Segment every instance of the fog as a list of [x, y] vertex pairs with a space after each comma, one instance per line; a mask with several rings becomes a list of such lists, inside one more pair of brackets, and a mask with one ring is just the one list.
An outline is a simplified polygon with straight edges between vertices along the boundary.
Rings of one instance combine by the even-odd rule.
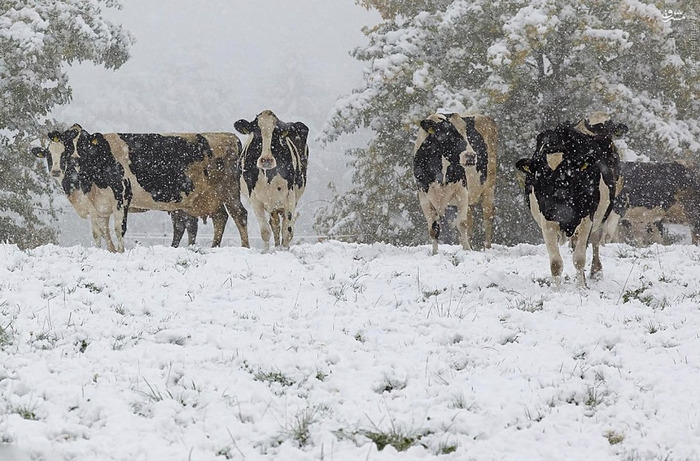
[[[130, 31], [136, 41], [131, 50], [132, 58], [116, 71], [86, 64], [76, 64], [69, 69], [73, 98], [70, 104], [56, 109], [51, 116], [67, 126], [77, 122], [89, 132], [177, 132], [234, 131], [233, 124], [239, 118], [251, 119], [264, 109], [271, 109], [284, 121], [302, 121], [310, 127], [310, 160], [307, 190], [300, 203], [296, 234], [300, 236], [312, 234], [313, 215], [318, 206], [332, 197], [327, 187], [331, 180], [342, 188], [348, 185], [350, 176], [343, 153], [349, 147], [363, 140], [354, 138], [321, 147], [315, 140], [339, 95], [350, 92], [361, 81], [363, 64], [353, 59], [348, 51], [366, 42], [361, 27], [379, 22], [379, 16], [354, 4], [354, 0], [269, 0], [250, 2], [239, 0], [195, 2], [183, 0], [123, 0], [123, 10], [106, 10], [106, 16]], [[171, 237], [170, 220], [165, 212], [130, 214], [127, 247], [135, 240], [152, 243], [167, 243]], [[59, 200], [67, 210], [60, 219], [61, 245], [92, 244], [88, 221], [80, 218], [61, 196]], [[225, 244], [238, 244], [238, 234], [230, 220], [225, 235]], [[209, 221], [207, 226], [200, 225], [199, 244], [208, 245], [212, 229]], [[250, 237], [258, 237], [255, 218], [249, 213]]]

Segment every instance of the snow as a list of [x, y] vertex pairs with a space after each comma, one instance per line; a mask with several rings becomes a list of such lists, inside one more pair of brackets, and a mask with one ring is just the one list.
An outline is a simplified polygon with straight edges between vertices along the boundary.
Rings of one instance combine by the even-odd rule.
[[[45, 246], [23, 252], [11, 245], [0, 245], [0, 438], [0, 460], [247, 460], [580, 459], [699, 459], [700, 363], [700, 248], [688, 245], [635, 248], [619, 243], [602, 247], [603, 279], [580, 291], [570, 279], [558, 291], [549, 285], [549, 266], [544, 245], [498, 246], [478, 253], [443, 244], [435, 257], [427, 246], [402, 248], [383, 244], [363, 245], [328, 242], [299, 244], [267, 254], [237, 247], [173, 249], [161, 246], [132, 246], [122, 255], [95, 248]], [[369, 439], [377, 434], [402, 436], [413, 445], [400, 454], [390, 445], [381, 450]], [[573, 280], [571, 254], [565, 255], [565, 275]]]

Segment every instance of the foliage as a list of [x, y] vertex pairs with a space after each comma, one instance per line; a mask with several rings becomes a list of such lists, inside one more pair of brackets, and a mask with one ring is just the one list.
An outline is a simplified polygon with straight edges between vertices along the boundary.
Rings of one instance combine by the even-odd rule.
[[[531, 153], [536, 133], [559, 122], [576, 120], [601, 109], [631, 127], [627, 139], [619, 143], [620, 148], [654, 160], [689, 159], [700, 151], [700, 67], [697, 46], [691, 46], [687, 32], [692, 20], [669, 22], [656, 4], [631, 0], [609, 2], [562, 0], [522, 0], [518, 1], [454, 0], [441, 8], [441, 1], [357, 0], [362, 6], [376, 8], [386, 20], [366, 32], [369, 44], [353, 51], [354, 58], [368, 63], [364, 84], [339, 100], [322, 136], [327, 142], [368, 127], [374, 134], [368, 146], [349, 152], [355, 186], [316, 215], [319, 232], [360, 236], [362, 241], [382, 240], [400, 244], [424, 243], [428, 239], [424, 220], [419, 210], [412, 173], [412, 147], [419, 121], [435, 111], [480, 112], [492, 116], [499, 126], [499, 175], [497, 185], [496, 240], [504, 244], [540, 238], [523, 200], [513, 166], [516, 160]], [[680, 0], [672, 4], [675, 11], [692, 14], [694, 1]]]
[[450, 0], [427, 0], [407, 2], [403, 0], [356, 0], [356, 4], [360, 5], [368, 9], [373, 9], [379, 12], [383, 19], [392, 19], [400, 15], [407, 17], [411, 17], [423, 11], [429, 11], [434, 12], [446, 7], [450, 4]]
[[0, 146], [0, 241], [15, 243], [22, 248], [56, 240], [56, 232], [47, 225], [54, 212], [50, 196], [53, 184], [48, 175], [44, 164], [37, 167], [37, 160], [29, 154], [29, 143], [46, 133], [54, 124], [46, 117], [55, 106], [68, 103], [72, 98], [65, 64], [87, 61], [113, 69], [120, 67], [129, 57], [128, 50], [133, 40], [121, 27], [104, 20], [101, 7], [120, 7], [116, 0], [88, 0], [79, 2], [48, 0], [18, 1], [0, 0]]

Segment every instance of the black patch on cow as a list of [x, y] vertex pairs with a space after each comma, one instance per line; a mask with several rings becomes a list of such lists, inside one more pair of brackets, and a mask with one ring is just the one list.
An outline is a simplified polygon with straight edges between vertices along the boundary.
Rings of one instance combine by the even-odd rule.
[[659, 207], [667, 210], [676, 203], [676, 195], [683, 190], [698, 190], [698, 181], [693, 171], [678, 163], [673, 162], [663, 163], [621, 162], [620, 169], [624, 182], [620, 192], [615, 201], [615, 211], [621, 215], [629, 208], [638, 207], [650, 208]]
[[[465, 140], [449, 120], [434, 121], [429, 119], [423, 121], [421, 125], [428, 135], [418, 148], [414, 157], [414, 176], [421, 190], [427, 192], [431, 183], [437, 183], [443, 185], [451, 183], [460, 183], [466, 187], [466, 176], [464, 168], [460, 164], [460, 153], [466, 149], [467, 144]], [[443, 179], [443, 158], [448, 162], [446, 173]]]
[[616, 123], [611, 120], [595, 124], [591, 124], [587, 118], [584, 122], [585, 128], [589, 130], [593, 135], [594, 139], [601, 141], [606, 139], [610, 140], [614, 137], [620, 137], [627, 133], [629, 129], [627, 126], [621, 123]]
[[89, 192], [93, 184], [102, 189], [111, 188], [120, 209], [124, 204], [126, 198], [130, 203], [131, 194], [130, 184], [124, 184], [124, 170], [122, 166], [113, 156], [109, 145], [103, 135], [98, 133], [91, 135], [84, 131], [78, 141], [78, 149], [80, 169], [79, 177], [81, 190], [85, 193]]
[[486, 142], [475, 126], [475, 117], [463, 117], [463, 119], [466, 123], [466, 132], [468, 140], [476, 154], [476, 169], [480, 174], [480, 180], [482, 184], [486, 181], [487, 177], [488, 154]]
[[[600, 143], [589, 136], [581, 133], [568, 124], [561, 124], [554, 129], [542, 132], [537, 138], [536, 152], [529, 161], [522, 159], [516, 163], [516, 167], [526, 173], [526, 192], [529, 202], [529, 194], [533, 189], [541, 212], [548, 221], [558, 222], [561, 230], [571, 237], [582, 219], [587, 216], [592, 218], [600, 201], [599, 183], [602, 175], [605, 184], [609, 186], [612, 201], [615, 197], [615, 185], [617, 165], [615, 161], [616, 153], [604, 152]], [[552, 171], [547, 163], [547, 154], [563, 152], [562, 162]], [[606, 211], [606, 218], [612, 207], [612, 203]]]
[[[264, 170], [266, 180], [269, 184], [277, 174], [286, 182], [289, 191], [295, 186], [302, 188], [306, 185], [308, 162], [308, 149], [307, 144], [308, 128], [303, 122], [292, 122], [288, 123], [277, 120], [276, 125], [272, 132], [271, 149], [277, 167]], [[256, 162], [262, 153], [263, 140], [257, 117], [254, 121], [238, 120], [234, 126], [239, 132], [253, 136], [244, 149], [242, 162], [243, 166], [242, 175], [249, 191], [253, 191], [258, 180], [260, 172]], [[287, 143], [289, 139], [299, 154], [299, 161], [296, 169], [292, 158], [294, 154]]]
[[700, 181], [695, 171], [676, 162], [660, 163], [622, 162], [621, 167], [621, 174], [624, 180], [621, 190], [614, 203], [614, 210], [622, 217], [629, 208], [638, 207], [650, 208], [660, 207], [665, 210], [675, 205], [679, 205], [685, 213], [693, 233], [694, 242], [700, 235]]
[[434, 221], [431, 225], [431, 231], [433, 235], [431, 236], [435, 239], [440, 238], [441, 228], [439, 221]]
[[213, 155], [210, 145], [202, 135], [198, 134], [195, 142], [190, 142], [185, 138], [177, 136], [166, 136], [158, 134], [136, 134], [120, 133], [119, 137], [127, 144], [129, 151], [130, 168], [141, 187], [151, 195], [154, 201], [169, 203], [180, 202], [194, 190], [194, 183], [187, 175], [187, 170], [189, 166]]

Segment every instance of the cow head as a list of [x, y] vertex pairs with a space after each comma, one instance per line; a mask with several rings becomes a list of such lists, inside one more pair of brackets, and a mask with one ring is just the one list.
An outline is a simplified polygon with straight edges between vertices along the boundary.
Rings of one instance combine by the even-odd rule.
[[46, 158], [49, 172], [60, 184], [66, 175], [75, 173], [78, 169], [78, 152], [77, 143], [83, 131], [80, 125], [76, 124], [64, 132], [54, 131], [48, 133], [49, 141], [49, 145], [47, 149], [37, 148], [32, 149], [33, 154], [41, 158]]
[[576, 125], [576, 129], [583, 133], [591, 136], [597, 140], [610, 140], [624, 136], [629, 130], [625, 124], [613, 122], [607, 113], [603, 112], [595, 112], [580, 122]]
[[660, 207], [651, 208], [635, 207], [628, 210], [619, 222], [620, 235], [623, 242], [639, 246], [646, 246], [654, 243], [663, 244], [665, 240], [665, 231], [664, 226], [667, 217], [665, 211]]
[[249, 154], [257, 155], [256, 167], [260, 169], [267, 170], [276, 168], [278, 153], [287, 151], [291, 145], [300, 146], [305, 145], [308, 135], [309, 128], [302, 122], [295, 122], [287, 123], [280, 121], [272, 111], [266, 110], [256, 116], [252, 122], [244, 119], [238, 120], [234, 125], [235, 129], [242, 134], [250, 136], [246, 149]]
[[424, 132], [423, 137], [424, 137], [423, 144], [439, 146], [439, 153], [450, 163], [456, 162], [465, 167], [476, 165], [476, 153], [468, 141], [466, 134], [466, 123], [463, 117], [458, 114], [442, 114], [438, 113], [432, 115], [418, 123]]

